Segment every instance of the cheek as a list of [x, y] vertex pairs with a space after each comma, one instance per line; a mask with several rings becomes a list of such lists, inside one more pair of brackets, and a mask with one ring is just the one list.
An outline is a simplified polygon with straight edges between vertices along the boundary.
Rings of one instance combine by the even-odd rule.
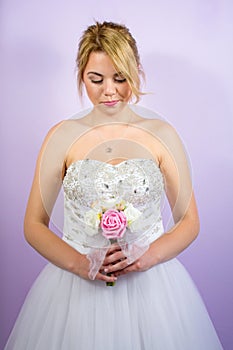
[[99, 93], [99, 89], [96, 87], [90, 84], [91, 83], [87, 83], [85, 84], [84, 82], [87, 94], [91, 100], [92, 99], [98, 97]]
[[121, 87], [121, 92], [122, 96], [123, 96], [127, 99], [129, 99], [131, 97], [132, 93], [132, 91], [129, 85], [128, 84], [126, 85]]

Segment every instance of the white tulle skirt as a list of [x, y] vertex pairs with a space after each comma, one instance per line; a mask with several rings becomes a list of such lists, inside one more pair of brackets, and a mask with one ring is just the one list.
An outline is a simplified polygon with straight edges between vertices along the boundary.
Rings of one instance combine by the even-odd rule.
[[47, 265], [38, 277], [28, 295], [6, 346], [5, 350], [128, 350], [216, 350], [222, 348], [206, 309], [193, 282], [182, 265], [176, 258], [165, 263], [156, 266], [145, 272], [132, 273], [119, 278], [114, 287], [107, 287], [104, 282], [85, 280], [73, 274], [63, 270], [51, 264]]

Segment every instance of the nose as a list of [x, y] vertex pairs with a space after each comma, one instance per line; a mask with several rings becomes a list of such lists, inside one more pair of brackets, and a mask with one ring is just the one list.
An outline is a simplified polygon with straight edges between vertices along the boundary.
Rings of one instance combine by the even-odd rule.
[[112, 97], [115, 93], [116, 95], [116, 88], [115, 83], [111, 80], [106, 80], [104, 84], [104, 95], [107, 96]]

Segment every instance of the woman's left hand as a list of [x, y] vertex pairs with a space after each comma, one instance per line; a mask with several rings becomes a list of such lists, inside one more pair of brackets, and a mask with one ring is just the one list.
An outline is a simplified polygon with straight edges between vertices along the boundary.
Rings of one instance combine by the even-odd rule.
[[111, 273], [115, 276], [118, 276], [137, 271], [139, 272], [147, 270], [155, 264], [155, 259], [151, 251], [151, 247], [138, 259], [132, 263], [130, 264], [128, 263], [128, 259], [126, 258], [119, 245], [115, 244], [113, 244], [108, 251], [102, 266], [100, 270], [105, 272], [106, 273]]

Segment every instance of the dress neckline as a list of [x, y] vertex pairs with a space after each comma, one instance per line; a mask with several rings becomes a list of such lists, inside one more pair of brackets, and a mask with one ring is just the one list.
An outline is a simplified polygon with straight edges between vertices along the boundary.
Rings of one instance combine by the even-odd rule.
[[95, 159], [91, 159], [87, 158], [88, 159], [79, 159], [70, 163], [66, 170], [65, 175], [63, 179], [64, 182], [64, 180], [68, 171], [73, 167], [79, 164], [79, 163], [88, 162], [95, 162], [107, 167], [117, 168], [129, 162], [145, 161], [149, 161], [153, 163], [154, 165], [160, 172], [162, 174], [158, 163], [153, 159], [149, 158], [132, 158], [124, 160], [116, 164], [107, 163], [107, 162]]

